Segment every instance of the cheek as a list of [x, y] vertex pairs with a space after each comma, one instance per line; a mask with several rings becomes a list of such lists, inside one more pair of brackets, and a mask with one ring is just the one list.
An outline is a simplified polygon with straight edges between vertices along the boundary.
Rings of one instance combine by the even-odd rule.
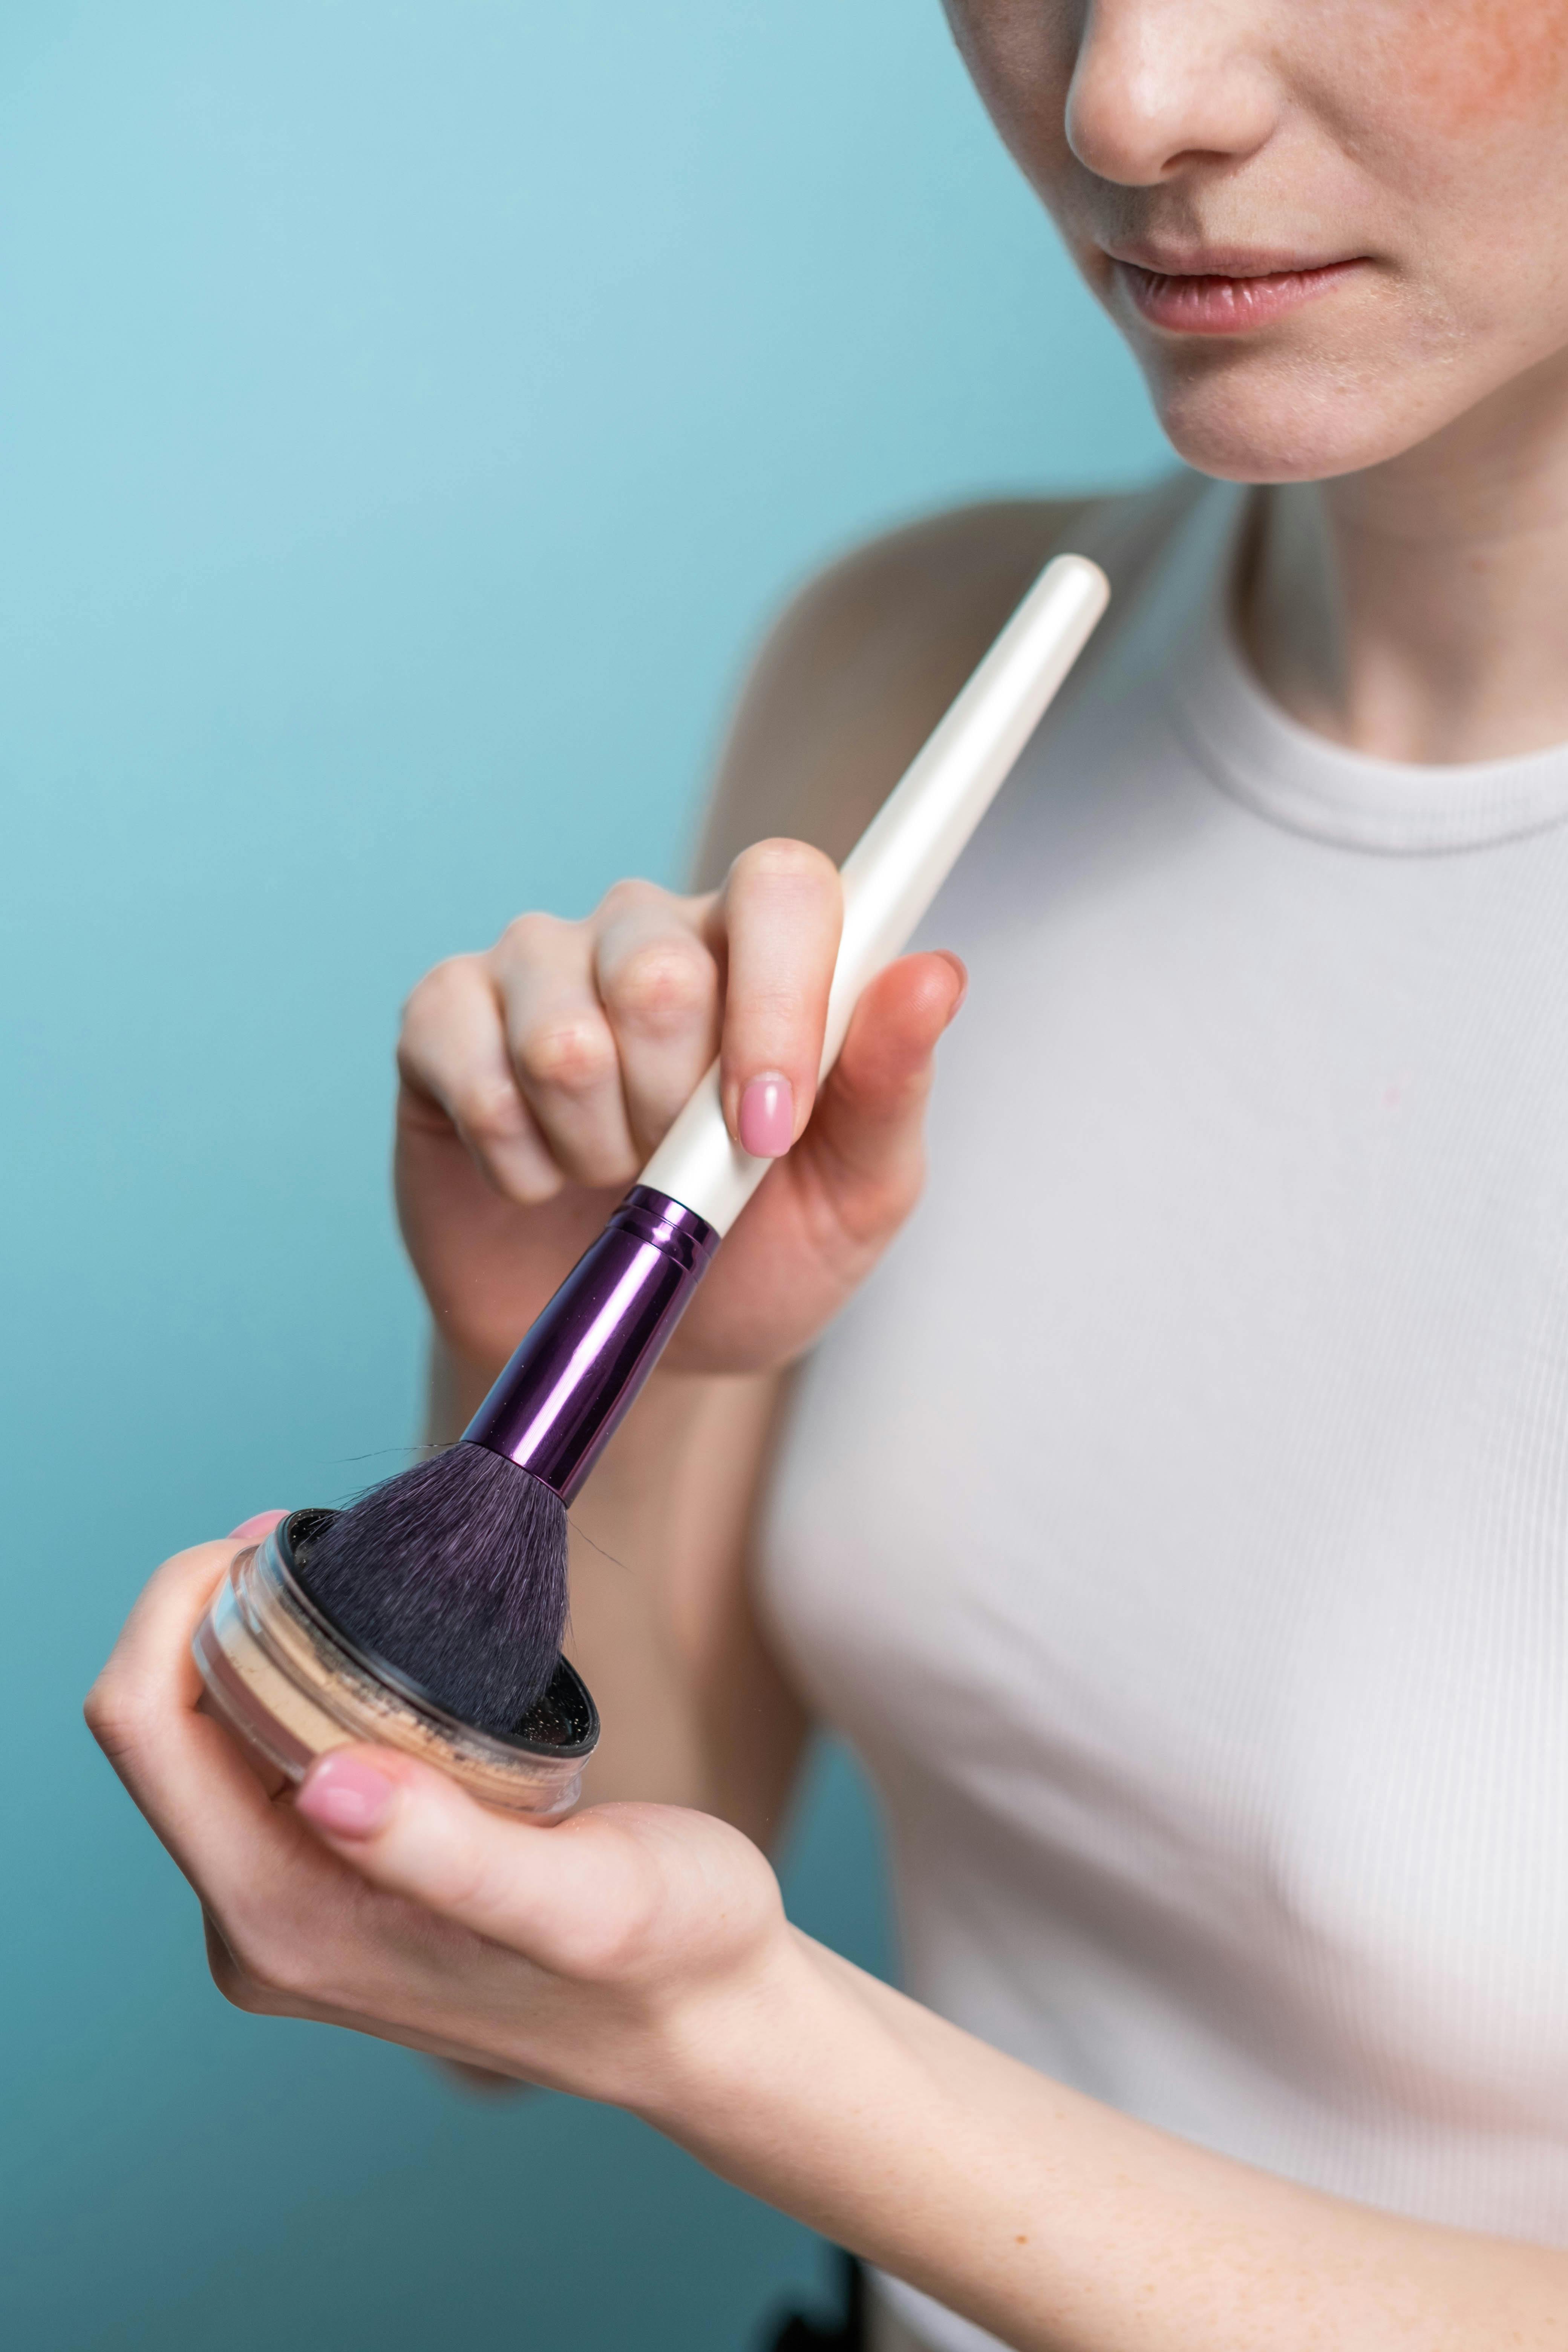
[[[1313, 89], [1318, 110], [1365, 176], [1367, 242], [1396, 263], [1412, 333], [1424, 320], [1467, 376], [1558, 349], [1568, 323], [1568, 288], [1562, 278], [1568, 253], [1568, 0], [1332, 0], [1336, 10], [1354, 5], [1360, 39], [1342, 51], [1342, 77]], [[1408, 356], [1429, 355], [1429, 343], [1417, 335]]]
[[1460, 136], [1534, 121], [1558, 128], [1568, 79], [1568, 0], [1449, 0], [1449, 5], [1423, 8], [1400, 46], [1400, 80], [1410, 112], [1436, 131]]
[[945, 0], [945, 12], [964, 64], [995, 126], [1018, 163], [1043, 194], [1066, 153], [1065, 111], [1081, 31], [1082, 0]]

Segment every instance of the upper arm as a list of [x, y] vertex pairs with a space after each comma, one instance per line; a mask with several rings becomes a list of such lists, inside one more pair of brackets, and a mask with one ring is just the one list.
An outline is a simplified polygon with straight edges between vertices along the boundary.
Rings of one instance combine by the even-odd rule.
[[742, 846], [774, 835], [807, 840], [840, 861], [942, 717], [1074, 520], [1092, 502], [1018, 499], [967, 507], [921, 520], [860, 548], [816, 577], [788, 605], [763, 645], [745, 685], [721, 761], [696, 863], [700, 886], [714, 886]]

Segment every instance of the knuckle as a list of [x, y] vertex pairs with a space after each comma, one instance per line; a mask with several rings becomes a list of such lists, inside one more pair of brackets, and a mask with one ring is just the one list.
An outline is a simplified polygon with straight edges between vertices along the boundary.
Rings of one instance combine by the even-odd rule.
[[286, 1989], [252, 1974], [232, 1959], [226, 1963], [211, 1963], [212, 1978], [226, 2002], [247, 2015], [277, 2017], [289, 2015], [297, 2003]]
[[226, 1931], [224, 1939], [226, 1971], [239, 1993], [237, 2000], [218, 1970], [216, 1958], [211, 1961], [219, 1988], [236, 2005], [258, 2011], [279, 2011], [316, 1997], [318, 1972], [307, 1939], [250, 1928], [237, 1935]]
[[508, 1081], [476, 1081], [459, 1091], [453, 1106], [463, 1132], [477, 1144], [499, 1143], [515, 1139], [525, 1129], [524, 1114], [514, 1087]]
[[563, 940], [582, 928], [559, 917], [537, 910], [528, 910], [512, 919], [505, 928], [498, 943], [497, 953], [510, 963], [531, 963], [545, 960]]
[[670, 902], [670, 895], [659, 886], [641, 877], [626, 877], [613, 884], [604, 896], [596, 911], [596, 919], [602, 922]]
[[402, 1007], [402, 1028], [404, 1034], [431, 1014], [438, 1016], [454, 996], [472, 985], [477, 960], [468, 954], [446, 959], [426, 971], [409, 992]]
[[626, 956], [605, 981], [605, 996], [613, 1015], [622, 1023], [661, 1035], [675, 1034], [708, 1013], [716, 992], [717, 976], [712, 960], [695, 940], [671, 937], [647, 942]]
[[617, 1058], [612, 1038], [603, 1024], [583, 1018], [543, 1024], [527, 1033], [519, 1042], [516, 1058], [525, 1079], [541, 1089], [577, 1096], [591, 1092], [616, 1074]]
[[215, 1937], [208, 1936], [208, 1969], [214, 1985], [227, 2004], [247, 2014], [260, 2013], [265, 2006], [261, 1989], [244, 1970], [230, 1949]]
[[561, 1195], [569, 1179], [559, 1159], [545, 1156], [550, 1147], [542, 1144], [539, 1151], [521, 1167], [508, 1167], [494, 1180], [504, 1197], [520, 1207], [530, 1210], [541, 1207]]
[[133, 1754], [141, 1740], [142, 1730], [141, 1710], [108, 1669], [90, 1688], [83, 1706], [84, 1719], [97, 1744], [111, 1761], [121, 1760]]
[[591, 1189], [624, 1188], [633, 1180], [640, 1163], [635, 1149], [607, 1139], [562, 1154], [574, 1181]]

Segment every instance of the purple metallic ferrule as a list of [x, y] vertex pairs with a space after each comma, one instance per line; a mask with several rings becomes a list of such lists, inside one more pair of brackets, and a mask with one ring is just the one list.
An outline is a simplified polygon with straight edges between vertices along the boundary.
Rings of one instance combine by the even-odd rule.
[[463, 1436], [519, 1465], [570, 1503], [581, 1488], [599, 1454], [651, 1372], [717, 1248], [720, 1234], [697, 1213], [657, 1190], [636, 1185], [527, 1333]]

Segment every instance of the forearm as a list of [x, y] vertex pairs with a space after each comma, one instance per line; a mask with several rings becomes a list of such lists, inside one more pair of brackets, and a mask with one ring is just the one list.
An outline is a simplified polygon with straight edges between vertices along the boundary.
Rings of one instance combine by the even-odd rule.
[[320, 1759], [290, 1807], [276, 1805], [220, 1727], [201, 1713], [191, 1633], [236, 1551], [232, 1541], [181, 1555], [154, 1578], [89, 1700], [89, 1719], [136, 1798], [202, 1896], [218, 1980], [242, 2006], [327, 2021], [637, 2112], [736, 2183], [842, 2242], [1029, 2352], [1566, 2352], [1568, 2255], [1427, 2227], [1306, 2191], [1139, 2125], [1050, 2082], [931, 2015], [787, 1927], [774, 1878], [749, 1840], [706, 1813], [655, 1805], [598, 1806], [550, 1831], [479, 1806], [442, 1772], [396, 1749], [337, 1749]]
[[428, 1447], [443, 1447], [457, 1442], [503, 1366], [504, 1359], [485, 1366], [458, 1357], [443, 1341], [438, 1332], [432, 1330], [428, 1348], [425, 1438]]
[[956, 2309], [1024, 2352], [1309, 2352], [1353, 2344], [1358, 2352], [1468, 2352], [1506, 2343], [1543, 2352], [1568, 2345], [1568, 2255], [1426, 2226], [1317, 2194], [1137, 2124], [1004, 2056], [798, 1936], [767, 1984], [704, 2014], [654, 2121], [723, 2175]]

